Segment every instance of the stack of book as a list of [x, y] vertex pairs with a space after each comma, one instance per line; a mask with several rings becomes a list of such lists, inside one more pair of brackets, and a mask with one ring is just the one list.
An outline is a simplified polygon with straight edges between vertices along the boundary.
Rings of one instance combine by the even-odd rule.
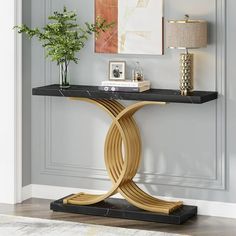
[[99, 90], [105, 91], [118, 92], [143, 92], [151, 89], [151, 85], [150, 81], [133, 81], [129, 80], [121, 81], [113, 81], [109, 80], [111, 81], [103, 81], [101, 85], [100, 87], [99, 85]]

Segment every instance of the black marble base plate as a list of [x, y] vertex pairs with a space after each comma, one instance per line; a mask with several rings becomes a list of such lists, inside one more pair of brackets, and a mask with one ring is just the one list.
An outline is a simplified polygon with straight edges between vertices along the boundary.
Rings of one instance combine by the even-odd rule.
[[100, 216], [106, 217], [127, 219], [134, 220], [163, 223], [170, 224], [178, 224], [176, 225], [182, 224], [191, 218], [197, 215], [197, 206], [188, 206], [184, 205], [184, 206], [173, 213], [169, 215], [145, 211], [138, 208], [129, 204], [126, 200], [110, 198], [102, 202], [93, 205], [85, 206], [81, 206], [69, 204], [63, 204], [63, 199], [55, 201], [50, 204], [50, 209], [54, 211], [61, 212], [74, 213], [87, 215]]

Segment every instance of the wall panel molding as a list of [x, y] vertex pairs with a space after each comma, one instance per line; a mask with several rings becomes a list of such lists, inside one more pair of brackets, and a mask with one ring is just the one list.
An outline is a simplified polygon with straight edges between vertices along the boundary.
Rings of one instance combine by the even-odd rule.
[[[186, 187], [212, 189], [217, 189], [221, 190], [225, 189], [226, 183], [225, 184], [226, 150], [226, 70], [226, 12], [225, 0], [215, 0], [216, 18], [216, 56], [215, 60], [216, 76], [215, 80], [216, 88], [219, 93], [219, 98], [216, 103], [216, 113], [215, 117], [216, 121], [216, 132], [215, 145], [216, 151], [215, 162], [213, 165], [215, 175], [209, 177], [199, 176], [178, 176], [147, 172], [141, 172], [136, 176], [135, 181], [142, 184], [156, 184]], [[69, 163], [65, 164], [53, 161], [51, 146], [52, 142], [53, 142], [52, 137], [52, 98], [45, 98], [45, 125], [44, 129], [45, 139], [44, 147], [45, 153], [44, 166], [41, 174], [92, 179], [105, 180], [109, 180], [106, 170], [93, 167], [86, 167], [79, 165], [73, 165]], [[45, 61], [45, 66], [44, 70], [45, 76], [45, 84], [51, 84], [52, 64]], [[45, 24], [48, 15], [52, 13], [52, 0], [48, 1], [44, 0], [45, 8]]]

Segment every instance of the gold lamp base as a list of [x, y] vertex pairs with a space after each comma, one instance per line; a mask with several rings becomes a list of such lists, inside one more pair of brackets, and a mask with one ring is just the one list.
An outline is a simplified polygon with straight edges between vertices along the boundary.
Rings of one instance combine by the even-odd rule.
[[186, 96], [190, 94], [193, 90], [194, 87], [193, 82], [193, 54], [185, 53], [184, 53], [180, 55], [180, 71], [181, 75], [180, 82], [180, 91], [182, 96]]

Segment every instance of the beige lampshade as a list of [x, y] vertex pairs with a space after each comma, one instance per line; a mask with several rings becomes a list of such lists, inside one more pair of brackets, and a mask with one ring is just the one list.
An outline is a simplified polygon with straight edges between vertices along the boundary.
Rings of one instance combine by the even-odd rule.
[[180, 21], [169, 21], [167, 22], [166, 35], [166, 40], [167, 46], [168, 48], [189, 49], [199, 48], [206, 47], [207, 45], [207, 22], [205, 21], [187, 20], [184, 20]]

